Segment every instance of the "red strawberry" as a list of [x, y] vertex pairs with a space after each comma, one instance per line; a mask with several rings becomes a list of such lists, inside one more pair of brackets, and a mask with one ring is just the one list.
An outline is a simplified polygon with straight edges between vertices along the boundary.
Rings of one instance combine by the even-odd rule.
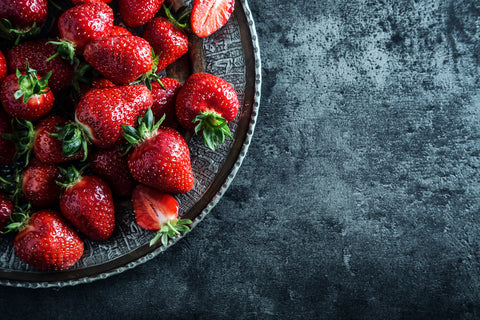
[[14, 40], [18, 43], [19, 39], [24, 36], [29, 36], [37, 34], [40, 30], [40, 26], [46, 21], [48, 13], [48, 4], [47, 0], [2, 0], [0, 4], [0, 23], [2, 26], [2, 32], [1, 36], [10, 40]]
[[178, 28], [167, 19], [161, 17], [157, 17], [149, 22], [146, 27], [143, 37], [149, 42], [156, 54], [158, 54], [159, 60], [157, 67], [158, 71], [162, 70], [170, 64], [175, 61], [188, 52], [188, 38], [186, 33], [182, 30]]
[[191, 27], [193, 32], [198, 36], [202, 38], [207, 37], [221, 28], [229, 19], [234, 9], [235, 4], [235, 0], [194, 0], [191, 16]]
[[162, 78], [160, 80], [164, 87], [163, 89], [158, 82], [152, 82], [152, 94], [153, 100], [152, 111], [155, 119], [159, 119], [165, 114], [165, 119], [162, 123], [162, 125], [167, 126], [174, 128], [178, 128], [178, 122], [176, 118], [175, 104], [175, 100], [182, 85], [177, 80], [169, 78]]
[[132, 204], [137, 224], [141, 227], [147, 230], [158, 231], [155, 237], [151, 240], [150, 245], [154, 245], [157, 240], [161, 238], [162, 244], [167, 245], [169, 238], [173, 238], [183, 232], [191, 230], [187, 225], [192, 223], [192, 220], [182, 219], [179, 220], [178, 213], [178, 202], [170, 195], [143, 185], [138, 185], [134, 190], [132, 196]]
[[51, 72], [41, 78], [37, 75], [37, 71], [27, 66], [26, 72], [22, 73], [17, 70], [17, 73], [9, 75], [2, 83], [0, 90], [0, 100], [6, 112], [15, 117], [26, 120], [34, 121], [39, 119], [51, 111], [55, 99], [48, 86], [48, 80], [51, 74]]
[[16, 152], [16, 147], [14, 142], [6, 139], [1, 135], [6, 134], [13, 134], [13, 129], [11, 123], [12, 118], [0, 107], [0, 164], [8, 164], [13, 162], [14, 156]]
[[112, 28], [110, 35], [111, 36], [129, 35], [132, 35], [132, 33], [128, 30], [125, 28], [120, 26], [114, 25]]
[[137, 183], [132, 176], [128, 167], [128, 156], [123, 155], [124, 151], [121, 147], [117, 145], [112, 148], [106, 149], [98, 149], [94, 151], [88, 161], [93, 164], [90, 168], [94, 174], [105, 180], [109, 185], [113, 193], [123, 196], [130, 195]]
[[85, 3], [100, 2], [109, 3], [113, 0], [72, 0], [72, 3], [75, 5], [77, 5]]
[[105, 78], [97, 78], [92, 81], [92, 87], [97, 89], [104, 88], [110, 88], [115, 87], [115, 84], [109, 80]]
[[8, 67], [11, 73], [14, 73], [17, 69], [21, 71], [26, 71], [26, 62], [27, 60], [31, 68], [35, 69], [40, 76], [43, 76], [52, 71], [52, 75], [49, 79], [48, 83], [53, 93], [57, 93], [65, 89], [71, 84], [74, 74], [74, 67], [69, 63], [63, 59], [57, 56], [51, 60], [47, 61], [49, 57], [55, 55], [56, 51], [55, 45], [51, 44], [48, 39], [40, 39], [26, 42], [16, 46], [9, 50], [7, 54]]
[[194, 181], [190, 159], [190, 154], [187, 143], [181, 134], [173, 128], [165, 127], [160, 127], [162, 120], [155, 124], [152, 110], [148, 109], [144, 117], [139, 119], [139, 126], [138, 130], [122, 124], [125, 139], [134, 145], [134, 150], [129, 154], [128, 164], [130, 171], [135, 179], [141, 183], [155, 188], [160, 191], [171, 193], [186, 193], [193, 187]]
[[224, 143], [226, 136], [232, 138], [230, 131], [228, 127], [228, 122], [234, 120], [238, 112], [239, 106], [239, 102], [236, 92], [233, 87], [224, 80], [211, 74], [203, 73], [194, 73], [186, 81], [178, 94], [176, 101], [176, 112], [179, 123], [185, 128], [190, 131], [198, 132], [202, 131], [204, 143], [209, 147], [214, 150], [219, 143]]
[[2, 82], [6, 77], [8, 73], [7, 61], [6, 60], [4, 55], [1, 50], [0, 53], [0, 85]]
[[138, 79], [144, 75], [148, 75], [153, 72], [154, 62], [150, 45], [146, 40], [136, 36], [113, 36], [95, 40], [91, 42], [85, 47], [84, 56], [88, 63], [101, 73], [106, 78], [118, 85], [123, 85], [128, 84]]
[[62, 57], [72, 61], [74, 60], [74, 53], [82, 54], [85, 46], [92, 40], [110, 35], [114, 19], [113, 10], [106, 4], [102, 2], [92, 2], [78, 5], [65, 11], [60, 17], [58, 21], [58, 28], [62, 41], [53, 43], [59, 46], [58, 50]]
[[9, 224], [11, 215], [14, 210], [14, 206], [12, 202], [5, 194], [1, 193], [0, 194], [0, 231], [5, 231], [6, 229], [5, 227]]
[[55, 165], [43, 163], [35, 159], [33, 159], [22, 173], [20, 181], [23, 197], [34, 206], [39, 207], [43, 207], [52, 206], [58, 203], [61, 191], [60, 187], [55, 181], [61, 181], [61, 176], [59, 168]]
[[82, 255], [84, 250], [84, 246], [83, 242], [78, 235], [72, 228], [60, 215], [57, 211], [51, 210], [42, 210], [33, 214], [25, 223], [21, 230], [14, 239], [14, 249], [17, 256], [24, 262], [42, 271], [65, 270], [71, 267], [79, 260]]
[[154, 17], [161, 7], [164, 1], [165, 0], [119, 0], [119, 9], [122, 19], [127, 26], [135, 28], [145, 25], [149, 21]]
[[95, 176], [83, 176], [73, 167], [66, 170], [61, 169], [63, 175], [66, 181], [64, 185], [65, 189], [60, 199], [60, 208], [64, 217], [89, 238], [93, 240], [107, 240], [112, 234], [115, 227], [114, 205], [111, 191], [108, 185], [102, 180]]

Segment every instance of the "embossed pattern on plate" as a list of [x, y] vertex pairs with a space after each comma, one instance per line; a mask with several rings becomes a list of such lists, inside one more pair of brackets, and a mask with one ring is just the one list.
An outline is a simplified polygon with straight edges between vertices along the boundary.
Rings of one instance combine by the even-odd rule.
[[[261, 72], [260, 52], [253, 19], [246, 1], [237, 2], [233, 16], [222, 29], [203, 41], [204, 56], [206, 71], [223, 78], [233, 85], [239, 97], [240, 107], [238, 116], [230, 125], [234, 140], [230, 140], [214, 152], [205, 147], [198, 136], [193, 137], [189, 142], [192, 159], [192, 165], [196, 181], [193, 190], [186, 194], [176, 196], [183, 217], [193, 219], [193, 228], [204, 218], [221, 198], [234, 178], [245, 156], [253, 134], [260, 102]], [[39, 272], [23, 263], [14, 255], [12, 243], [14, 236], [8, 236], [0, 239], [0, 285], [35, 288], [50, 287], [59, 287], [91, 282], [117, 274], [150, 260], [178, 241], [181, 237], [171, 240], [167, 246], [148, 247], [148, 243], [154, 233], [141, 229], [136, 225], [129, 201], [116, 204], [117, 227], [112, 238], [104, 242], [100, 242], [85, 240], [85, 251], [80, 261], [71, 269], [61, 272]]]

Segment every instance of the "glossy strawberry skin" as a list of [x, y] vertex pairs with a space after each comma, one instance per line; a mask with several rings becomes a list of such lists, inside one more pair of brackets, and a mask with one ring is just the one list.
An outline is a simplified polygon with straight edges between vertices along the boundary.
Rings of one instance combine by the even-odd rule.
[[178, 211], [179, 205], [175, 198], [170, 195], [144, 185], [139, 185], [133, 190], [132, 197], [132, 205], [137, 224], [144, 229], [154, 231], [159, 230], [164, 223], [173, 220], [178, 219]]
[[15, 144], [11, 141], [4, 138], [1, 135], [5, 133], [9, 134], [13, 133], [13, 129], [11, 125], [12, 118], [0, 106], [0, 164], [9, 164], [13, 162], [13, 159], [16, 152], [16, 148]]
[[27, 227], [18, 233], [14, 240], [14, 249], [16, 254], [23, 262], [43, 271], [50, 271], [65, 270], [73, 266], [79, 260], [82, 255], [84, 250], [84, 246], [83, 242], [78, 235], [59, 213], [53, 210], [39, 210], [31, 216]]
[[40, 121], [35, 127], [34, 150], [35, 157], [40, 161], [44, 163], [63, 163], [83, 158], [83, 152], [73, 157], [66, 157], [62, 155], [63, 143], [56, 137], [50, 135], [53, 133], [57, 133], [58, 131], [56, 127], [63, 127], [69, 120], [57, 115], [49, 115]]
[[186, 193], [193, 187], [194, 181], [190, 160], [190, 154], [187, 143], [181, 134], [173, 128], [160, 126], [153, 136], [136, 146], [129, 156], [128, 164], [130, 171], [135, 179], [141, 183], [163, 192], [174, 193]]
[[107, 183], [95, 176], [84, 176], [74, 185], [66, 188], [60, 198], [60, 208], [64, 217], [89, 238], [93, 240], [106, 240], [111, 236], [114, 230], [115, 226], [114, 205], [111, 191]]
[[27, 167], [22, 174], [22, 189], [23, 197], [35, 207], [46, 207], [55, 205], [58, 201], [60, 196], [61, 190], [60, 186], [55, 181], [61, 181], [61, 176], [59, 168], [55, 165], [43, 163], [35, 159], [32, 159]]
[[42, 24], [46, 21], [48, 13], [48, 4], [47, 0], [2, 0], [0, 7], [0, 19], [5, 19], [9, 20], [14, 28], [24, 30], [29, 29], [35, 22], [37, 26]]
[[203, 38], [208, 36], [220, 29], [224, 25], [225, 25], [234, 10], [235, 0], [194, 0], [191, 16], [191, 26], [192, 30], [198, 37]]
[[6, 59], [4, 54], [0, 50], [0, 84], [1, 84], [8, 74], [8, 67]]
[[85, 3], [100, 2], [109, 3], [113, 0], [72, 0], [72, 3], [75, 5], [77, 5]]
[[185, 128], [190, 131], [195, 131], [195, 124], [193, 121], [200, 112], [207, 111], [213, 111], [223, 117], [228, 122], [234, 120], [238, 112], [239, 104], [237, 95], [233, 87], [224, 80], [211, 74], [203, 73], [195, 73], [188, 78], [180, 90], [176, 100], [176, 113], [179, 123]]
[[150, 44], [145, 40], [136, 36], [113, 36], [95, 40], [91, 42], [85, 47], [84, 56], [88, 63], [101, 73], [106, 78], [118, 85], [126, 85], [136, 80], [141, 76], [151, 71], [153, 66], [153, 59]]
[[4, 231], [5, 230], [5, 226], [10, 222], [10, 216], [14, 210], [14, 206], [13, 204], [4, 193], [0, 193], [0, 231]]
[[98, 149], [93, 152], [88, 161], [93, 164], [89, 167], [93, 173], [106, 181], [109, 185], [113, 193], [122, 196], [127, 196], [131, 194], [137, 183], [131, 174], [128, 168], [128, 156], [123, 154], [125, 151], [118, 145], [108, 149]]
[[174, 128], [178, 128], [178, 122], [176, 118], [175, 103], [176, 98], [181, 87], [181, 83], [174, 79], [168, 78], [163, 78], [159, 80], [161, 81], [165, 88], [165, 89], [161, 87], [159, 83], [155, 82], [152, 83], [152, 94], [153, 100], [152, 111], [155, 119], [161, 119], [165, 114], [165, 118], [162, 125]]
[[138, 117], [143, 115], [147, 109], [152, 106], [153, 100], [150, 90], [146, 87], [142, 85], [128, 85], [128, 86], [98, 89], [92, 89], [85, 94], [77, 105], [75, 113], [77, 122], [85, 128], [91, 137], [93, 145], [103, 148], [108, 148], [113, 146], [119, 142], [122, 138], [122, 124], [131, 125], [135, 125]]
[[70, 63], [58, 56], [49, 61], [46, 60], [56, 53], [56, 48], [53, 44], [49, 43], [47, 38], [25, 42], [14, 47], [7, 53], [8, 68], [10, 73], [14, 73], [17, 69], [23, 72], [26, 70], [26, 61], [28, 60], [29, 66], [37, 71], [40, 76], [43, 76], [52, 70], [52, 74], [48, 81], [49, 86], [53, 93], [57, 93], [62, 91], [69, 87], [74, 75], [74, 68]]
[[20, 119], [31, 121], [36, 121], [51, 111], [55, 99], [52, 92], [44, 90], [42, 94], [32, 96], [24, 105], [22, 98], [18, 99], [14, 99], [14, 93], [20, 89], [17, 76], [16, 74], [8, 75], [2, 83], [0, 90], [0, 99], [5, 111], [13, 117], [16, 117]]
[[114, 25], [112, 28], [110, 35], [111, 36], [131, 35], [133, 34], [128, 30], [125, 28], [120, 26]]
[[119, 0], [119, 9], [122, 19], [127, 26], [135, 28], [142, 26], [152, 19], [159, 10], [163, 4], [164, 0]]
[[110, 34], [113, 24], [114, 17], [112, 9], [106, 4], [102, 2], [92, 2], [78, 5], [65, 11], [60, 17], [58, 21], [58, 27], [61, 38], [65, 40], [69, 41], [75, 45], [77, 53], [81, 54], [85, 46], [91, 41], [95, 39], [108, 36]]
[[157, 17], [150, 21], [146, 27], [143, 36], [150, 44], [154, 50], [155, 54], [159, 56], [159, 62], [157, 66], [158, 71], [162, 70], [170, 64], [175, 61], [188, 52], [188, 37], [185, 32], [177, 28], [165, 18], [161, 17]]

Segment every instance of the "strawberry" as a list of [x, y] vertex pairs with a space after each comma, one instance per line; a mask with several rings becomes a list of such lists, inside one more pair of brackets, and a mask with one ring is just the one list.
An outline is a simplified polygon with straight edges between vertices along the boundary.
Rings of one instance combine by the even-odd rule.
[[55, 165], [43, 163], [35, 159], [33, 159], [21, 174], [20, 182], [21, 191], [25, 200], [29, 202], [36, 207], [43, 207], [52, 206], [58, 203], [61, 191], [60, 187], [56, 182], [61, 180], [61, 176], [59, 168]]
[[122, 125], [125, 139], [133, 145], [135, 149], [129, 154], [128, 164], [130, 171], [135, 179], [141, 183], [155, 188], [160, 191], [171, 193], [186, 193], [193, 187], [194, 181], [190, 159], [190, 154], [187, 143], [183, 137], [179, 132], [172, 128], [160, 126], [163, 119], [155, 124], [152, 110], [148, 109], [144, 116], [138, 120], [139, 126], [137, 130], [130, 126]]
[[2, 33], [1, 36], [10, 40], [15, 40], [17, 44], [21, 38], [35, 35], [39, 33], [41, 28], [39, 27], [47, 20], [48, 12], [48, 4], [47, 0], [2, 0], [0, 4], [0, 29]]
[[115, 84], [109, 80], [105, 78], [97, 78], [92, 81], [92, 87], [97, 89], [104, 88], [111, 88], [115, 87]]
[[153, 100], [152, 111], [155, 119], [159, 119], [165, 114], [165, 119], [162, 123], [162, 125], [167, 126], [174, 128], [178, 128], [178, 122], [176, 118], [175, 104], [175, 100], [182, 85], [177, 80], [169, 78], [162, 78], [160, 80], [164, 87], [162, 87], [159, 83], [155, 82], [152, 83], [152, 94]]
[[18, 69], [16, 73], [9, 75], [2, 83], [0, 90], [0, 100], [6, 112], [12, 116], [25, 120], [34, 121], [39, 119], [51, 111], [55, 99], [48, 86], [48, 82], [51, 72], [42, 77], [37, 76], [37, 71], [31, 68], [27, 65], [26, 71], [22, 73]]
[[234, 9], [235, 4], [235, 0], [194, 0], [191, 16], [191, 29], [198, 37], [203, 38], [212, 34], [221, 28], [229, 19]]
[[109, 3], [113, 0], [72, 0], [72, 3], [75, 5], [77, 5], [85, 3], [100, 2]]
[[61, 169], [64, 178], [66, 182], [60, 184], [65, 187], [60, 199], [60, 208], [64, 217], [89, 238], [93, 240], [107, 240], [112, 234], [115, 227], [114, 205], [111, 191], [106, 182], [95, 176], [83, 176], [73, 167], [66, 169]]
[[5, 194], [1, 193], [0, 194], [0, 232], [3, 232], [7, 229], [5, 228], [10, 221], [10, 219], [11, 215], [14, 210], [14, 206], [12, 202]]
[[224, 143], [226, 136], [232, 138], [228, 125], [237, 115], [239, 107], [239, 102], [236, 92], [233, 87], [224, 80], [211, 74], [203, 73], [195, 73], [188, 78], [179, 92], [176, 101], [176, 113], [179, 123], [188, 130], [197, 133], [202, 131], [204, 143], [213, 150], [220, 143]]
[[123, 21], [128, 26], [134, 28], [139, 27], [144, 25], [154, 17], [161, 7], [164, 1], [165, 0], [119, 0], [119, 11]]
[[[70, 122], [66, 119], [57, 115], [49, 115], [40, 121], [35, 126], [29, 121], [25, 121], [17, 120], [15, 124], [15, 133], [7, 136], [16, 143], [18, 151], [15, 155], [17, 160], [25, 157], [27, 164], [31, 156], [32, 150], [37, 160], [44, 163], [62, 163], [75, 160], [80, 159], [84, 156], [84, 150], [74, 156], [65, 156], [62, 154], [64, 145], [58, 138], [58, 131], [57, 127], [62, 127]], [[61, 137], [67, 141], [72, 137]], [[67, 142], [65, 146], [70, 146]], [[70, 144], [75, 143], [70, 141]]]
[[3, 53], [0, 50], [0, 84], [1, 84], [8, 74], [8, 67], [7, 62]]
[[65, 59], [73, 62], [75, 53], [82, 55], [84, 47], [92, 40], [110, 35], [114, 19], [113, 10], [106, 4], [102, 2], [92, 2], [78, 5], [65, 11], [60, 17], [58, 21], [58, 27], [61, 39], [59, 42], [51, 42], [58, 46], [57, 52]]
[[111, 36], [129, 35], [132, 35], [132, 33], [128, 30], [125, 28], [120, 26], [114, 25], [112, 28], [110, 35]]
[[186, 232], [191, 229], [187, 225], [193, 222], [187, 219], [179, 219], [178, 212], [178, 202], [170, 195], [143, 185], [138, 185], [134, 190], [132, 196], [132, 204], [137, 224], [141, 227], [147, 230], [158, 231], [156, 235], [150, 242], [150, 246], [154, 245], [158, 239], [161, 239], [162, 244], [166, 246], [169, 238], [174, 238], [182, 232]]
[[9, 164], [13, 162], [14, 156], [16, 152], [16, 147], [14, 142], [2, 136], [5, 134], [9, 135], [13, 134], [13, 129], [11, 123], [12, 119], [0, 106], [0, 164]]
[[157, 67], [158, 71], [162, 70], [170, 64], [175, 61], [188, 52], [188, 38], [186, 33], [177, 27], [167, 19], [162, 17], [157, 17], [149, 22], [146, 27], [143, 36], [150, 44], [155, 52], [158, 54], [159, 60]]
[[39, 39], [22, 43], [9, 50], [7, 54], [8, 67], [10, 72], [14, 73], [17, 69], [21, 71], [26, 71], [26, 62], [28, 62], [31, 68], [36, 69], [39, 76], [46, 76], [51, 70], [52, 74], [48, 82], [49, 86], [54, 94], [62, 91], [69, 87], [74, 77], [74, 67], [58, 56], [50, 60], [47, 59], [56, 54], [56, 45], [51, 44], [48, 39]]
[[130, 85], [120, 87], [93, 89], [84, 94], [77, 106], [75, 112], [76, 123], [67, 125], [60, 129], [58, 135], [64, 144], [63, 153], [68, 156], [73, 156], [84, 150], [86, 159], [87, 153], [87, 146], [90, 142], [99, 147], [104, 148], [112, 147], [120, 141], [122, 137], [122, 124], [130, 125], [134, 125], [139, 117], [151, 106], [153, 102], [151, 93], [146, 86], [140, 85]]
[[130, 172], [128, 166], [128, 159], [126, 155], [124, 155], [124, 150], [118, 145], [108, 149], [98, 149], [93, 152], [88, 160], [92, 164], [90, 168], [93, 173], [106, 181], [109, 185], [113, 193], [123, 196], [130, 195], [137, 184]]
[[20, 260], [42, 271], [65, 270], [71, 267], [79, 260], [82, 255], [84, 250], [84, 246], [83, 242], [78, 235], [56, 210], [41, 210], [36, 212], [30, 217], [23, 215], [24, 221], [18, 222], [20, 231], [16, 236], [14, 240], [14, 249], [16, 254]]
[[141, 77], [146, 77], [155, 72], [154, 67], [154, 60], [150, 44], [145, 40], [136, 36], [113, 36], [95, 40], [91, 42], [85, 47], [84, 56], [87, 62], [102, 74], [106, 78], [118, 85], [124, 85], [135, 81]]

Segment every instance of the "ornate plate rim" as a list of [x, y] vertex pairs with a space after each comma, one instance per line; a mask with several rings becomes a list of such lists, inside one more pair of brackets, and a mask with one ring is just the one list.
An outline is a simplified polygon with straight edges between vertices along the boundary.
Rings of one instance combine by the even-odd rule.
[[[232, 182], [243, 162], [251, 142], [255, 127], [260, 103], [262, 78], [261, 77], [261, 67], [260, 50], [255, 25], [247, 0], [240, 0], [247, 23], [249, 32], [249, 41], [252, 45], [252, 52], [254, 60], [254, 76], [255, 82], [253, 88], [253, 97], [251, 114], [247, 132], [238, 156], [229, 173], [226, 179], [208, 204], [194, 220], [191, 227], [192, 229], [199, 224], [220, 200]], [[131, 269], [154, 258], [166, 250], [188, 234], [189, 233], [185, 233], [169, 242], [168, 246], [160, 246], [147, 254], [137, 259], [126, 264], [101, 273], [70, 280], [50, 281], [34, 281], [36, 282], [4, 279], [0, 279], [0, 285], [15, 287], [34, 288], [57, 288], [93, 282], [98, 280], [105, 279]]]

